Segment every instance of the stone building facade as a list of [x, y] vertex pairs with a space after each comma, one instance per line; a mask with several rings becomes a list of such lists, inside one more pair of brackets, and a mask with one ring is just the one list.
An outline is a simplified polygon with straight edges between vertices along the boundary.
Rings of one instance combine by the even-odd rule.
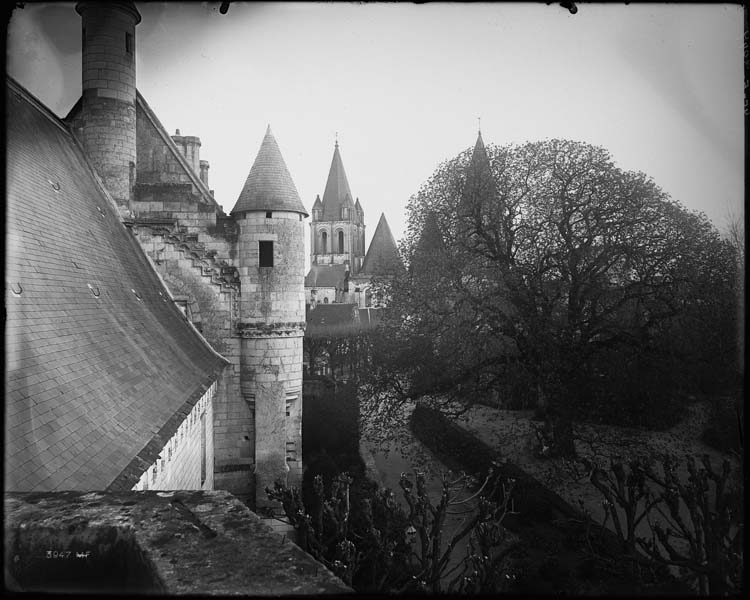
[[[307, 215], [269, 127], [233, 211], [227, 216], [208, 187], [209, 162], [200, 157], [201, 139], [191, 135], [169, 135], [136, 87], [135, 68], [136, 27], [141, 17], [132, 2], [80, 2], [75, 6], [83, 21], [83, 95], [62, 122], [42, 108], [46, 118], [71, 136], [68, 143], [79, 144], [104, 197], [111, 198], [122, 234], [135, 246], [117, 260], [131, 261], [136, 247], [146, 270], [160, 283], [159, 302], [169, 304], [193, 337], [211, 348], [212, 358], [221, 362], [221, 373], [206, 381], [199, 393], [168, 419], [170, 425], [142, 422], [137, 427], [162, 429], [148, 444], [148, 452], [128, 466], [128, 477], [117, 479], [136, 489], [223, 489], [253, 498], [263, 505], [266, 488], [279, 478], [290, 484], [301, 483], [302, 341], [305, 325], [304, 258], [304, 221]], [[161, 373], [165, 386], [176, 386], [177, 371]], [[96, 480], [76, 479], [74, 490], [100, 485]], [[20, 92], [29, 104], [40, 104], [27, 93]], [[175, 348], [181, 368], [190, 366]], [[138, 403], [138, 393], [122, 388]], [[143, 349], [143, 360], [151, 360], [148, 348]]]

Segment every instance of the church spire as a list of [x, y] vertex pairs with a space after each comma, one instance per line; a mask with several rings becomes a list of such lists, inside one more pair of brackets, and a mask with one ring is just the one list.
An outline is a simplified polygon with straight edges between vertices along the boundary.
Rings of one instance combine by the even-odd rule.
[[490, 162], [482, 136], [479, 130], [469, 164], [466, 168], [464, 186], [458, 209], [460, 215], [466, 218], [473, 219], [487, 206], [493, 204], [496, 193], [496, 188]]
[[322, 201], [323, 205], [323, 221], [330, 221], [341, 220], [341, 208], [345, 205], [347, 196], [351, 199], [353, 197], [349, 185], [344, 168], [339, 149], [338, 140], [336, 139], [333, 157]]

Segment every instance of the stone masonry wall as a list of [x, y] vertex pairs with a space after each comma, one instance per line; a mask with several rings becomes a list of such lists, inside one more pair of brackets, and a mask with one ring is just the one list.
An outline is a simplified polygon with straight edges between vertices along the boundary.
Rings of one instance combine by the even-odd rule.
[[204, 394], [162, 450], [159, 457], [143, 474], [133, 489], [137, 491], [148, 490], [210, 490], [214, 488], [213, 473], [213, 402], [218, 388], [215, 382]]
[[[133, 226], [139, 242], [176, 299], [188, 306], [191, 320], [214, 349], [232, 363], [225, 371], [213, 408], [215, 488], [228, 490], [238, 494], [250, 494], [254, 488], [252, 475], [255, 440], [255, 425], [252, 411], [240, 393], [240, 339], [235, 332], [239, 299], [237, 291], [215, 284], [189, 252], [181, 251], [178, 244], [165, 242], [165, 234], [155, 235], [150, 227]], [[212, 252], [225, 257], [231, 251], [221, 238], [208, 236]]]
[[121, 206], [128, 206], [135, 177], [136, 160], [135, 61], [135, 34], [136, 14], [126, 8], [112, 9], [118, 5], [109, 6], [86, 3], [81, 5], [84, 35], [83, 50], [82, 103], [82, 142], [87, 153], [107, 189]]
[[176, 219], [181, 227], [185, 227], [189, 233], [198, 233], [216, 225], [216, 212], [214, 208], [200, 202], [200, 196], [194, 192], [193, 184], [185, 183], [159, 183], [151, 184], [138, 182], [135, 186], [134, 193], [134, 201], [131, 206], [137, 218]]
[[[241, 280], [240, 331], [242, 339], [240, 381], [242, 394], [249, 406], [254, 407], [256, 430], [264, 433], [255, 438], [255, 465], [256, 499], [258, 506], [269, 505], [264, 490], [278, 479], [294, 484], [301, 475], [302, 339], [305, 325], [304, 284], [304, 223], [300, 213], [272, 211], [270, 217], [264, 212], [247, 212], [239, 220], [238, 266]], [[273, 267], [259, 266], [259, 245], [266, 241], [273, 242]]]
[[301, 595], [330, 596], [336, 593], [354, 593], [350, 588], [286, 537], [276, 533], [245, 505], [229, 493], [221, 491], [186, 491], [172, 492], [132, 491], [123, 493], [67, 492], [6, 495], [4, 505], [4, 535], [6, 552], [5, 587], [13, 592], [59, 593], [67, 589], [67, 595], [152, 594], [171, 596], [233, 596], [296, 597]]
[[[327, 221], [325, 222], [315, 222], [311, 224], [311, 245], [312, 263], [320, 265], [331, 264], [344, 264], [347, 260], [351, 266], [352, 272], [356, 272], [360, 268], [365, 252], [362, 242], [364, 228], [349, 221]], [[338, 231], [344, 231], [344, 253], [339, 252], [338, 237]], [[322, 232], [326, 232], [328, 238], [326, 251], [324, 254], [321, 240]]]
[[138, 110], [137, 129], [138, 175], [138, 182], [145, 184], [168, 183], [179, 183], [192, 184], [190, 177], [172, 153], [149, 119], [139, 106]]
[[337, 302], [337, 293], [335, 287], [318, 287], [316, 288], [305, 288], [306, 299], [306, 303], [310, 305], [325, 304]]

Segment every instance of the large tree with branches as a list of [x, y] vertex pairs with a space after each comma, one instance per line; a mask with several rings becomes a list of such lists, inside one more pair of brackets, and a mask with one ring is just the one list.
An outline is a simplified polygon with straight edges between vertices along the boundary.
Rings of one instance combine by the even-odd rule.
[[669, 197], [646, 174], [620, 170], [606, 150], [580, 142], [553, 140], [502, 147], [484, 145], [480, 136], [474, 148], [441, 165], [408, 204], [408, 231], [400, 246], [409, 268], [390, 282], [385, 292], [390, 299], [388, 315], [374, 343], [372, 378], [374, 391], [398, 400], [436, 391], [463, 406], [491, 394], [568, 414], [571, 409], [611, 415], [625, 405], [648, 412], [658, 397], [661, 406], [678, 393], [725, 381], [736, 366], [736, 250], [721, 237], [704, 215], [690, 212]]

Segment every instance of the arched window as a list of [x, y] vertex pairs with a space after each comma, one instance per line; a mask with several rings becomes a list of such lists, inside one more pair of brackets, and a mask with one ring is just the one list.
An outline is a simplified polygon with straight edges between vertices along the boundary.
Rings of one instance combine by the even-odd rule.
[[323, 299], [324, 304], [328, 304], [329, 300], [328, 302], [328, 297], [324, 297], [324, 301]]
[[326, 254], [327, 252], [327, 232], [323, 231], [321, 235], [322, 247], [322, 254]]
[[339, 231], [338, 234], [338, 253], [343, 255], [344, 251], [344, 235], [343, 231]]

